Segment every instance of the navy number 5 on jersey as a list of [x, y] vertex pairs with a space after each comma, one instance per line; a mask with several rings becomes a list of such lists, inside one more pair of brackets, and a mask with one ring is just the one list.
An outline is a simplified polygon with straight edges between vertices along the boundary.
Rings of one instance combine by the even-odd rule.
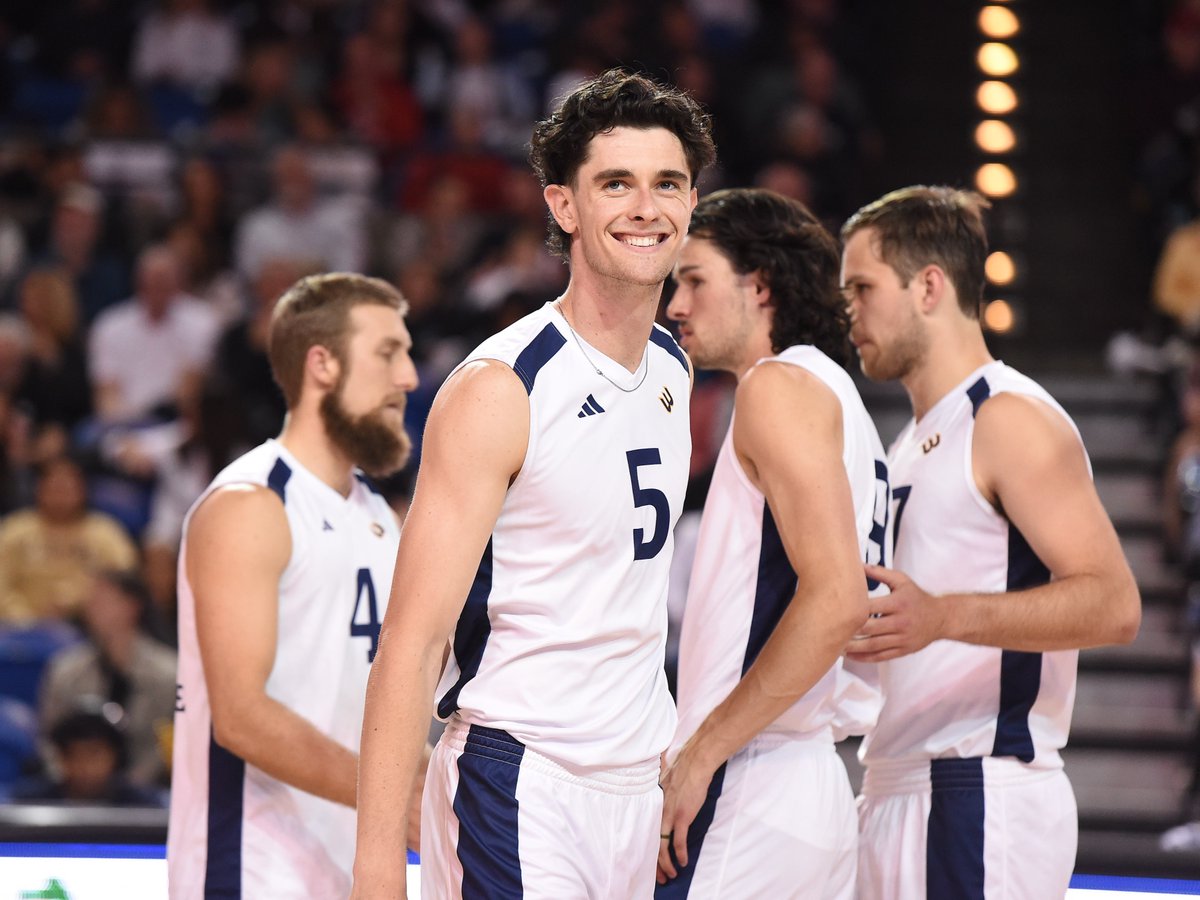
[[653, 559], [662, 550], [667, 538], [670, 519], [670, 509], [667, 496], [660, 489], [640, 486], [638, 468], [661, 465], [661, 457], [658, 448], [645, 448], [627, 451], [627, 461], [635, 508], [650, 507], [654, 510], [655, 516], [653, 533], [649, 540], [645, 540], [645, 528], [633, 528], [634, 560]]

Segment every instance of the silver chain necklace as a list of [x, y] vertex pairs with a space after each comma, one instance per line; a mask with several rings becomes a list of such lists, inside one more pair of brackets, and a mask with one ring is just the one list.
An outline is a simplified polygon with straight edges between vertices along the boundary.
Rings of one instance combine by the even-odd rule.
[[627, 389], [612, 379], [600, 369], [584, 349], [583, 344], [575, 331], [566, 315], [561, 298], [556, 301], [556, 305], [566, 324], [578, 348], [588, 364], [592, 367], [595, 372], [619, 390], [625, 393], [631, 393], [637, 390], [644, 382], [648, 374], [648, 365], [649, 353], [643, 353], [643, 373], [637, 384]]

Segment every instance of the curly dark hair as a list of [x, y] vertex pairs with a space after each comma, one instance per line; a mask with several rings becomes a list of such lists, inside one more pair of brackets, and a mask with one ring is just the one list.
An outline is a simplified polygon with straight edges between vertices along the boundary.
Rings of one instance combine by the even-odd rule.
[[992, 205], [977, 192], [945, 186], [916, 185], [893, 191], [863, 207], [847, 220], [840, 231], [843, 241], [865, 228], [874, 229], [873, 242], [878, 242], [879, 257], [894, 270], [903, 285], [907, 285], [915, 274], [926, 265], [935, 264], [943, 269], [954, 286], [960, 308], [971, 319], [979, 319], [985, 285], [985, 266], [989, 246], [982, 214]]
[[758, 272], [770, 290], [773, 314], [770, 338], [775, 353], [795, 344], [808, 344], [816, 347], [844, 368], [851, 358], [849, 311], [839, 289], [840, 257], [835, 238], [802, 203], [766, 189], [735, 188], [717, 191], [702, 198], [692, 214], [689, 235], [711, 241], [729, 261], [735, 273], [742, 275]]
[[[644, 76], [619, 68], [609, 70], [583, 84], [563, 99], [555, 112], [535, 125], [530, 142], [529, 159], [543, 186], [552, 184], [572, 185], [580, 167], [586, 159], [590, 142], [595, 135], [623, 126], [646, 129], [661, 127], [675, 134], [681, 142], [694, 186], [702, 170], [714, 162], [716, 155], [710, 116], [687, 93], [658, 83]], [[550, 215], [547, 244], [555, 254], [567, 259], [570, 243], [569, 236]]]

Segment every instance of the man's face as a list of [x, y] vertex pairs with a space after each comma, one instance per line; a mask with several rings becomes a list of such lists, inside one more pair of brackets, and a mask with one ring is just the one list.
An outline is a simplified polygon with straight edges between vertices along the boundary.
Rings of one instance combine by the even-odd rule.
[[36, 489], [36, 505], [42, 517], [52, 522], [61, 523], [74, 521], [82, 515], [86, 506], [86, 485], [82, 474], [74, 464], [66, 461], [58, 461], [48, 465], [38, 482]]
[[574, 186], [547, 186], [546, 197], [563, 228], [572, 235], [572, 275], [581, 274], [584, 268], [596, 276], [629, 285], [660, 286], [672, 269], [697, 199], [681, 142], [672, 132], [658, 127], [646, 129], [618, 127], [591, 138], [587, 156], [576, 174]]
[[872, 380], [881, 381], [904, 378], [920, 364], [926, 352], [929, 339], [919, 312], [917, 278], [911, 279], [908, 285], [903, 285], [895, 270], [880, 257], [873, 228], [864, 228], [850, 236], [843, 250], [841, 285], [852, 319], [851, 340], [859, 354], [862, 371]]
[[418, 376], [410, 355], [411, 339], [400, 313], [390, 307], [374, 304], [360, 304], [350, 310], [350, 328], [337, 386], [321, 400], [320, 411], [327, 432], [334, 443], [368, 474], [382, 477], [399, 470], [406, 463], [412, 443], [403, 428], [407, 394], [418, 386]]
[[181, 275], [178, 264], [174, 258], [161, 254], [157, 254], [141, 263], [138, 273], [138, 287], [139, 297], [144, 307], [153, 315], [161, 315], [170, 305], [181, 285]]
[[60, 751], [60, 761], [65, 791], [68, 799], [85, 801], [99, 799], [105, 795], [113, 778], [118, 772], [118, 755], [108, 742], [100, 738], [84, 738], [72, 741]]
[[736, 371], [742, 363], [755, 326], [758, 291], [753, 276], [737, 274], [725, 254], [710, 240], [689, 235], [683, 243], [675, 271], [677, 286], [667, 310], [668, 317], [679, 323], [680, 344], [699, 368]]

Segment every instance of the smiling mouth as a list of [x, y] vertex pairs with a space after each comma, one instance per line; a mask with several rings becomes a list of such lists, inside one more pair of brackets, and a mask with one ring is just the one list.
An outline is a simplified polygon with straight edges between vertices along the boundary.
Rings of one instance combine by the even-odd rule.
[[642, 248], [654, 247], [667, 239], [667, 234], [635, 235], [622, 234], [613, 236], [619, 241], [627, 246]]

